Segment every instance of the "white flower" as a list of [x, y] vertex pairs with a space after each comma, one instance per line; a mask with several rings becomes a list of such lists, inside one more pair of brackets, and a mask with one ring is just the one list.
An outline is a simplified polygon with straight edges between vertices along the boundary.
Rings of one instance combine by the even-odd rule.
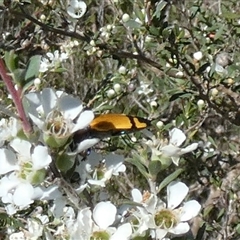
[[110, 240], [126, 240], [130, 237], [132, 232], [131, 225], [129, 224], [124, 224], [120, 226], [116, 229], [117, 228], [109, 227], [114, 223], [116, 216], [117, 210], [115, 206], [112, 203], [108, 202], [99, 202], [95, 207], [93, 211], [93, 218], [96, 225], [94, 226], [93, 235], [95, 237], [94, 232], [98, 232], [96, 233], [98, 234], [102, 231], [104, 231], [110, 235]]
[[79, 211], [76, 221], [74, 219], [74, 212], [68, 213], [68, 219], [66, 222], [69, 234], [72, 240], [80, 240], [93, 239], [97, 239], [101, 238], [102, 234], [104, 234], [104, 236], [108, 236], [108, 239], [113, 240], [128, 240], [131, 235], [132, 231], [131, 226], [129, 223], [121, 225], [117, 228], [111, 226], [115, 221], [117, 209], [112, 203], [108, 202], [99, 202], [95, 207], [92, 213], [89, 207]]
[[29, 116], [32, 120], [44, 134], [44, 139], [45, 141], [49, 140], [50, 135], [53, 139], [54, 138], [52, 142], [48, 142], [48, 144], [56, 144], [55, 147], [64, 145], [70, 136], [77, 131], [86, 128], [94, 118], [93, 112], [89, 110], [83, 111], [83, 106], [81, 101], [63, 92], [56, 92], [49, 88], [45, 88], [47, 89], [43, 89], [41, 93], [30, 93], [25, 96], [25, 109]]
[[184, 203], [182, 207], [178, 207], [186, 196], [189, 190], [189, 189], [184, 183], [180, 182], [173, 182], [168, 185], [167, 190], [167, 206], [163, 202], [158, 199], [156, 195], [150, 194], [146, 194], [142, 196], [139, 190], [135, 189], [132, 192], [133, 200], [138, 203], [142, 203], [142, 207], [136, 207], [141, 212], [142, 216], [141, 221], [144, 222], [151, 231], [151, 236], [158, 239], [162, 239], [168, 234], [166, 233], [171, 233], [177, 235], [183, 234], [189, 231], [190, 228], [188, 223], [185, 222], [195, 217], [200, 212], [201, 206], [197, 201], [193, 200]]
[[141, 95], [141, 94], [148, 95], [153, 92], [153, 89], [149, 87], [151, 86], [148, 84], [143, 83], [145, 82], [140, 82], [140, 86], [138, 90], [138, 94]]
[[49, 156], [47, 147], [43, 146], [36, 146], [33, 150], [31, 155], [31, 150], [32, 146], [30, 142], [16, 138], [14, 140], [10, 142], [10, 146], [18, 153], [18, 161], [21, 162], [19, 165], [22, 165], [27, 163], [32, 165], [31, 166], [32, 170], [38, 170], [43, 169], [48, 167], [52, 160], [50, 154]]
[[33, 202], [33, 200], [43, 195], [44, 191], [36, 188], [32, 186], [40, 183], [44, 180], [46, 169], [52, 161], [51, 157], [48, 153], [47, 147], [43, 146], [35, 146], [34, 149], [30, 142], [18, 138], [14, 138], [9, 144], [15, 152], [11, 150], [2, 148], [0, 151], [0, 155], [2, 166], [0, 169], [0, 174], [5, 174], [10, 173], [9, 175], [5, 175], [4, 177], [0, 179], [0, 197], [2, 198], [2, 202], [6, 204], [5, 208], [8, 214], [14, 214], [18, 209], [22, 209], [26, 207]]
[[36, 219], [32, 218], [33, 219], [27, 219], [28, 238], [30, 238], [34, 240], [36, 239], [36, 240], [40, 237], [42, 236], [43, 232], [43, 227], [44, 227], [43, 223], [41, 223], [40, 219]]
[[193, 151], [198, 147], [198, 143], [194, 143], [184, 148], [179, 148], [186, 139], [186, 137], [185, 135], [180, 129], [176, 128], [175, 128], [171, 130], [169, 134], [170, 136], [169, 144], [160, 148], [161, 151], [164, 156], [171, 157], [174, 164], [177, 166], [181, 155]]
[[35, 191], [32, 185], [29, 183], [18, 178], [15, 174], [16, 173], [12, 173], [8, 176], [4, 176], [0, 181], [0, 195], [2, 202], [7, 205], [5, 205], [5, 208], [8, 214], [11, 215], [15, 214], [18, 209], [23, 209], [33, 202]]
[[73, 209], [68, 209], [68, 214], [64, 213], [64, 218], [66, 218], [67, 216], [66, 223], [67, 229], [71, 240], [81, 240], [90, 239], [90, 238], [92, 234], [92, 225], [93, 227], [92, 213], [90, 209], [91, 208], [85, 208], [81, 210], [78, 213], [77, 219], [75, 221], [75, 215]]
[[67, 9], [67, 13], [73, 18], [77, 18], [76, 19], [80, 18], [85, 14], [87, 7], [86, 3], [84, 1], [78, 0], [71, 0], [70, 4]]
[[46, 57], [42, 57], [40, 64], [40, 67], [39, 72], [45, 72], [49, 70], [55, 70], [59, 68], [61, 63], [68, 59], [68, 54], [66, 53], [60, 53], [60, 55], [58, 50], [57, 50], [53, 52], [55, 53], [48, 52], [46, 55]]
[[0, 155], [2, 166], [0, 169], [0, 174], [5, 174], [12, 171], [17, 171], [19, 175], [25, 176], [24, 180], [31, 180], [36, 171], [42, 169], [47, 168], [50, 163], [52, 159], [48, 153], [47, 147], [41, 146], [36, 146], [31, 153], [32, 146], [30, 142], [16, 138], [10, 142], [10, 146], [18, 153], [16, 154], [10, 150], [4, 148], [0, 149]]
[[92, 151], [85, 161], [82, 161], [78, 167], [77, 166], [76, 171], [79, 171], [79, 173], [83, 182], [87, 179], [89, 184], [94, 185], [96, 185], [104, 187], [107, 180], [109, 180], [112, 176], [113, 175], [117, 176], [120, 172], [125, 172], [126, 168], [127, 167], [123, 164], [124, 160], [124, 159], [122, 155], [113, 154], [109, 154], [103, 159], [102, 155]]

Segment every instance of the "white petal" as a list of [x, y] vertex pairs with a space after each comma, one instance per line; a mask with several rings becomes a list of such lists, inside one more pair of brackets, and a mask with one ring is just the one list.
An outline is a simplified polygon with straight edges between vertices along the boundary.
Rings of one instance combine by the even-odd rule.
[[179, 223], [176, 227], [169, 230], [169, 232], [170, 232], [177, 235], [183, 234], [188, 232], [190, 228], [188, 223]]
[[118, 165], [114, 167], [113, 172], [112, 174], [116, 176], [118, 176], [120, 172], [121, 173], [122, 173], [126, 171], [126, 167], [123, 163], [119, 163]]
[[162, 153], [164, 155], [168, 157], [180, 156], [179, 155], [181, 151], [181, 148], [178, 147], [174, 145], [170, 144], [168, 145], [167, 145], [161, 148], [160, 150]]
[[177, 166], [178, 166], [180, 158], [181, 157], [172, 157], [172, 162]]
[[181, 219], [179, 220], [183, 221], [187, 221], [197, 216], [201, 209], [201, 205], [195, 200], [192, 200], [187, 202], [183, 205], [182, 210]]
[[1, 161], [0, 174], [4, 174], [14, 170], [16, 170], [20, 167], [17, 164], [17, 160], [15, 154], [11, 151], [7, 149], [0, 149], [0, 157]]
[[107, 168], [114, 168], [115, 166], [119, 166], [118, 165], [123, 163], [124, 161], [124, 157], [121, 155], [111, 153], [109, 154], [105, 157], [105, 160]]
[[7, 204], [9, 205], [5, 206], [5, 211], [6, 209], [7, 214], [11, 215], [10, 216], [16, 213], [18, 209], [17, 208], [14, 204]]
[[65, 120], [66, 119], [70, 118], [68, 119], [74, 120], [81, 112], [83, 108], [82, 103], [79, 99], [72, 97], [74, 96], [68, 95], [63, 95], [58, 101], [59, 110], [62, 112], [63, 112]]
[[88, 182], [90, 185], [95, 185], [103, 187], [107, 186], [105, 185], [106, 179], [101, 178], [103, 179], [99, 180], [97, 180], [89, 179]]
[[110, 237], [110, 240], [128, 240], [132, 233], [132, 228], [130, 223], [126, 223], [124, 224], [119, 227], [118, 228], [116, 232]]
[[10, 143], [10, 146], [17, 152], [22, 156], [26, 158], [26, 160], [28, 160], [27, 158], [30, 158], [30, 152], [31, 146], [30, 142], [17, 138], [13, 139]]
[[79, 153], [90, 148], [96, 144], [101, 140], [97, 138], [91, 138], [93, 139], [88, 139], [84, 140], [78, 144], [77, 149], [76, 148], [75, 153]]
[[54, 185], [51, 186], [47, 188], [43, 187], [36, 187], [34, 190], [34, 194], [33, 199], [47, 200], [51, 200], [59, 198], [63, 195], [62, 194], [58, 188], [58, 186]]
[[134, 188], [131, 192], [132, 197], [134, 202], [141, 203], [142, 201], [142, 195], [140, 191], [138, 189]]
[[179, 129], [177, 128], [175, 128], [171, 130], [169, 134], [170, 136], [170, 143], [176, 146], [180, 146], [186, 139], [186, 137], [184, 133]]
[[39, 118], [34, 115], [33, 116], [30, 112], [29, 115], [29, 116], [33, 122], [39, 129], [43, 130], [45, 122], [43, 121]]
[[189, 189], [184, 183], [180, 182], [171, 182], [167, 187], [167, 191], [168, 205], [167, 207], [171, 209], [173, 209], [175, 208], [181, 203], [188, 193]]
[[78, 118], [76, 122], [76, 124], [72, 131], [73, 132], [74, 132], [80, 129], [83, 129], [89, 125], [94, 118], [94, 115], [92, 111], [88, 110], [87, 110], [83, 112], [82, 112]]
[[198, 144], [199, 143], [194, 143], [182, 149], [181, 150], [181, 154], [184, 154], [195, 150], [196, 148], [197, 150]]
[[108, 154], [105, 158], [105, 162], [107, 169], [113, 169], [113, 170], [112, 174], [115, 175], [119, 175], [119, 172], [125, 172], [126, 168], [127, 167], [123, 164], [124, 160], [124, 158], [122, 155], [114, 154], [110, 154], [112, 153]]
[[112, 203], [108, 202], [99, 202], [95, 207], [93, 211], [93, 218], [96, 223], [100, 228], [104, 230], [112, 224], [114, 224], [113, 223], [115, 219], [117, 210], [115, 206]]
[[47, 147], [43, 146], [36, 146], [34, 149], [32, 156], [33, 166], [34, 169], [37, 170], [48, 167], [48, 166], [51, 162], [52, 161], [51, 157], [48, 153], [48, 151]]
[[0, 184], [0, 197], [3, 197], [7, 195], [9, 191], [10, 191], [20, 184], [20, 180], [16, 177], [15, 172], [13, 172], [9, 175], [7, 176], [5, 175], [2, 179], [1, 177]]
[[33, 202], [32, 198], [34, 191], [34, 190], [32, 185], [28, 183], [21, 183], [16, 189], [13, 196], [13, 200], [16, 205], [21, 207], [25, 207], [32, 203]]
[[30, 113], [34, 115], [34, 116], [38, 116], [38, 113], [36, 109], [42, 104], [41, 101], [40, 97], [40, 93], [29, 93], [24, 96], [23, 101], [25, 111], [29, 114]]
[[79, 211], [77, 218], [78, 228], [81, 228], [78, 230], [82, 231], [82, 234], [80, 235], [87, 236], [85, 235], [90, 236], [92, 232], [92, 227], [93, 223], [92, 218], [92, 213], [90, 209], [88, 208], [82, 209], [84, 210]]
[[55, 92], [54, 93], [53, 89], [49, 88], [46, 88], [42, 90], [41, 99], [42, 104], [45, 115], [46, 117], [56, 106], [56, 104], [58, 99]]
[[157, 229], [155, 230], [156, 238], [157, 239], [163, 239], [164, 237], [164, 235], [165, 237], [168, 232], [166, 229]]

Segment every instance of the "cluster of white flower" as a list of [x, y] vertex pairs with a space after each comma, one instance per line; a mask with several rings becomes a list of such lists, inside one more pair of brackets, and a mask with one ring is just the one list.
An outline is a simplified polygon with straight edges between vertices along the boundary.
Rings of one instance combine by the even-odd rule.
[[[188, 224], [184, 222], [197, 215], [201, 206], [195, 201], [189, 202], [179, 209], [175, 209], [187, 194], [188, 190], [187, 186], [180, 182], [168, 185], [168, 203], [167, 208], [163, 201], [158, 198], [156, 194], [145, 192], [143, 197], [138, 189], [132, 191], [133, 200], [137, 204], [121, 206], [122, 213], [112, 203], [101, 201], [94, 207], [93, 211], [77, 197], [84, 189], [99, 188], [105, 187], [110, 178], [118, 175], [126, 170], [123, 156], [111, 153], [105, 157], [93, 151], [74, 169], [81, 177], [81, 184], [75, 188], [64, 186], [63, 182], [58, 183], [46, 181], [48, 174], [47, 170], [52, 161], [58, 162], [58, 155], [51, 155], [55, 148], [65, 152], [64, 161], [69, 161], [79, 153], [95, 144], [99, 139], [83, 139], [73, 153], [63, 146], [68, 145], [69, 138], [77, 131], [84, 131], [93, 119], [94, 115], [92, 111], [83, 109], [82, 102], [63, 92], [48, 88], [36, 93], [32, 92], [24, 96], [24, 106], [26, 112], [34, 124], [34, 134], [29, 140], [21, 138], [18, 134], [21, 130], [21, 125], [18, 120], [2, 121], [1, 128], [4, 134], [0, 134], [2, 145], [0, 152], [0, 156], [2, 163], [0, 171], [1, 176], [0, 183], [0, 196], [8, 215], [16, 214], [20, 210], [25, 210], [36, 200], [52, 201], [53, 205], [49, 209], [56, 220], [62, 219], [62, 224], [57, 229], [53, 236], [67, 236], [71, 239], [89, 239], [93, 237], [99, 239], [103, 236], [109, 236], [108, 239], [116, 239], [123, 240], [146, 235], [149, 230], [151, 235], [161, 239], [168, 233], [183, 234], [189, 230]], [[184, 149], [179, 147], [186, 137], [180, 130], [175, 128], [170, 133], [170, 144], [159, 148], [160, 153], [171, 158], [177, 165], [180, 155], [196, 149], [197, 144], [193, 144]], [[53, 235], [42, 226], [52, 223], [47, 216], [41, 210], [36, 217], [38, 221], [29, 218], [24, 236], [33, 236]], [[103, 191], [98, 200], [109, 198]], [[72, 207], [67, 207], [69, 200], [74, 203]], [[76, 200], [72, 194], [72, 189], [76, 194]], [[77, 218], [74, 214], [78, 210]], [[63, 167], [63, 171], [69, 170]], [[14, 231], [11, 235], [16, 236]], [[63, 191], [68, 196], [63, 195]]]
[[[0, 157], [1, 161], [0, 176], [0, 196], [3, 208], [6, 214], [13, 217], [18, 217], [20, 213], [24, 216], [24, 222], [19, 217], [19, 221], [24, 227], [22, 231], [13, 227], [7, 229], [8, 239], [37, 239], [44, 236], [44, 239], [60, 239], [83, 240], [97, 239], [126, 240], [150, 236], [154, 239], [167, 239], [171, 234], [176, 235], [187, 233], [190, 228], [187, 221], [194, 217], [199, 213], [201, 206], [197, 201], [193, 200], [180, 205], [189, 192], [188, 186], [181, 182], [171, 182], [167, 188], [167, 197], [162, 196], [159, 199], [159, 190], [154, 184], [150, 187], [151, 191], [142, 193], [136, 187], [132, 191], [132, 201], [117, 208], [113, 203], [109, 202], [111, 196], [103, 190], [108, 184], [112, 177], [125, 173], [126, 169], [123, 156], [112, 153], [104, 155], [92, 151], [85, 154], [85, 151], [100, 141], [100, 139], [89, 135], [89, 126], [95, 117], [93, 111], [84, 109], [83, 103], [78, 99], [61, 91], [56, 91], [50, 88], [46, 88], [39, 92], [32, 91], [20, 97], [23, 116], [28, 116], [21, 122], [18, 118], [0, 119]], [[166, 159], [178, 165], [180, 156], [197, 148], [198, 144], [194, 143], [184, 148], [180, 147], [186, 139], [185, 134], [179, 129], [175, 128], [170, 131], [170, 139], [168, 144], [164, 144], [154, 136], [145, 142], [152, 151], [151, 159], [145, 159], [149, 163], [157, 160]], [[56, 52], [47, 54], [47, 58], [42, 58], [40, 65], [40, 72], [56, 71], [60, 64], [68, 58], [67, 54]], [[77, 19], [83, 16], [87, 7], [84, 1], [71, 0], [67, 11], [70, 17]], [[72, 185], [66, 176], [70, 171], [78, 174], [81, 178]], [[101, 37], [106, 38], [115, 27], [109, 25], [101, 31]], [[139, 90], [139, 94], [148, 94], [152, 92], [147, 84]], [[29, 119], [31, 131], [26, 131], [23, 123]], [[121, 92], [121, 84], [114, 84], [115, 93]], [[125, 75], [128, 71], [122, 66], [119, 70], [119, 74]], [[40, 85], [39, 79], [34, 83]], [[167, 204], [162, 199], [167, 198]], [[35, 207], [38, 200], [39, 206]], [[127, 193], [122, 193], [127, 197]], [[24, 211], [29, 213], [24, 215]]]
[[66, 60], [67, 58], [68, 60], [68, 55], [65, 53], [59, 53], [59, 51], [57, 50], [53, 52], [55, 53], [48, 52], [46, 55], [46, 57], [42, 57], [41, 61], [40, 66], [39, 72], [41, 72], [43, 73], [50, 70], [55, 70], [60, 67], [60, 64]]

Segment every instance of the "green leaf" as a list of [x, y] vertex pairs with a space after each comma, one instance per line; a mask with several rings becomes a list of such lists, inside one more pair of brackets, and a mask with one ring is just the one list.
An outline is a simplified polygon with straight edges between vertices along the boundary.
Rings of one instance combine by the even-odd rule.
[[150, 174], [155, 178], [157, 175], [161, 170], [161, 162], [159, 161], [151, 161], [148, 167]]
[[141, 10], [137, 7], [134, 9], [134, 12], [138, 19], [141, 19], [139, 20], [143, 22], [145, 17], [145, 16]]
[[216, 40], [220, 38], [222, 36], [224, 30], [225, 33], [224, 29], [225, 31], [225, 27], [223, 24], [218, 31], [216, 33], [214, 37], [214, 40]]
[[167, 4], [167, 2], [165, 1], [161, 1], [159, 2], [158, 2], [155, 13], [154, 12], [153, 17], [156, 16], [158, 18], [160, 18], [161, 14], [162, 11]]
[[239, 13], [236, 13], [228, 11], [223, 13], [222, 12], [222, 16], [225, 18], [230, 20], [231, 19], [239, 19]]
[[14, 71], [15, 69], [16, 71], [17, 65], [17, 56], [12, 49], [11, 51], [7, 52], [6, 51], [4, 57], [5, 63], [6, 65], [9, 70], [9, 71], [13, 73]]
[[153, 26], [150, 26], [149, 30], [150, 34], [151, 34], [155, 36], [159, 36], [160, 32], [160, 29]]
[[142, 24], [134, 20], [130, 20], [124, 24], [127, 24], [125, 25], [132, 29], [136, 29], [140, 28]]
[[13, 73], [13, 80], [17, 85], [22, 86], [22, 84], [24, 80], [25, 70], [20, 68], [18, 68], [14, 70]]
[[124, 161], [126, 161], [132, 164], [137, 167], [137, 168], [146, 179], [149, 179], [149, 174], [148, 174], [146, 169], [145, 167], [138, 159], [134, 158], [129, 158]]
[[73, 157], [66, 154], [61, 154], [63, 155], [58, 156], [56, 160], [56, 165], [58, 169], [62, 172], [66, 172], [71, 169], [74, 165], [75, 161], [75, 156]]
[[181, 169], [178, 169], [167, 177], [160, 183], [158, 191], [159, 192], [171, 182], [177, 178], [183, 171], [183, 169], [179, 168]]
[[39, 72], [41, 57], [41, 55], [35, 55], [31, 57], [28, 63], [27, 68], [25, 74], [25, 81], [28, 82], [34, 79], [38, 76]]

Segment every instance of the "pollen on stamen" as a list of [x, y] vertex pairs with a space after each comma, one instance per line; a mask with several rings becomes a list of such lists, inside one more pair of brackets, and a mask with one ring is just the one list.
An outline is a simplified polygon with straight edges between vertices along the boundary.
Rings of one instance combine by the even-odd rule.
[[64, 136], [66, 136], [68, 132], [68, 125], [66, 121], [63, 117], [61, 113], [57, 111], [53, 111], [49, 113], [46, 119], [47, 121], [47, 131], [48, 131], [52, 134], [59, 137]]

